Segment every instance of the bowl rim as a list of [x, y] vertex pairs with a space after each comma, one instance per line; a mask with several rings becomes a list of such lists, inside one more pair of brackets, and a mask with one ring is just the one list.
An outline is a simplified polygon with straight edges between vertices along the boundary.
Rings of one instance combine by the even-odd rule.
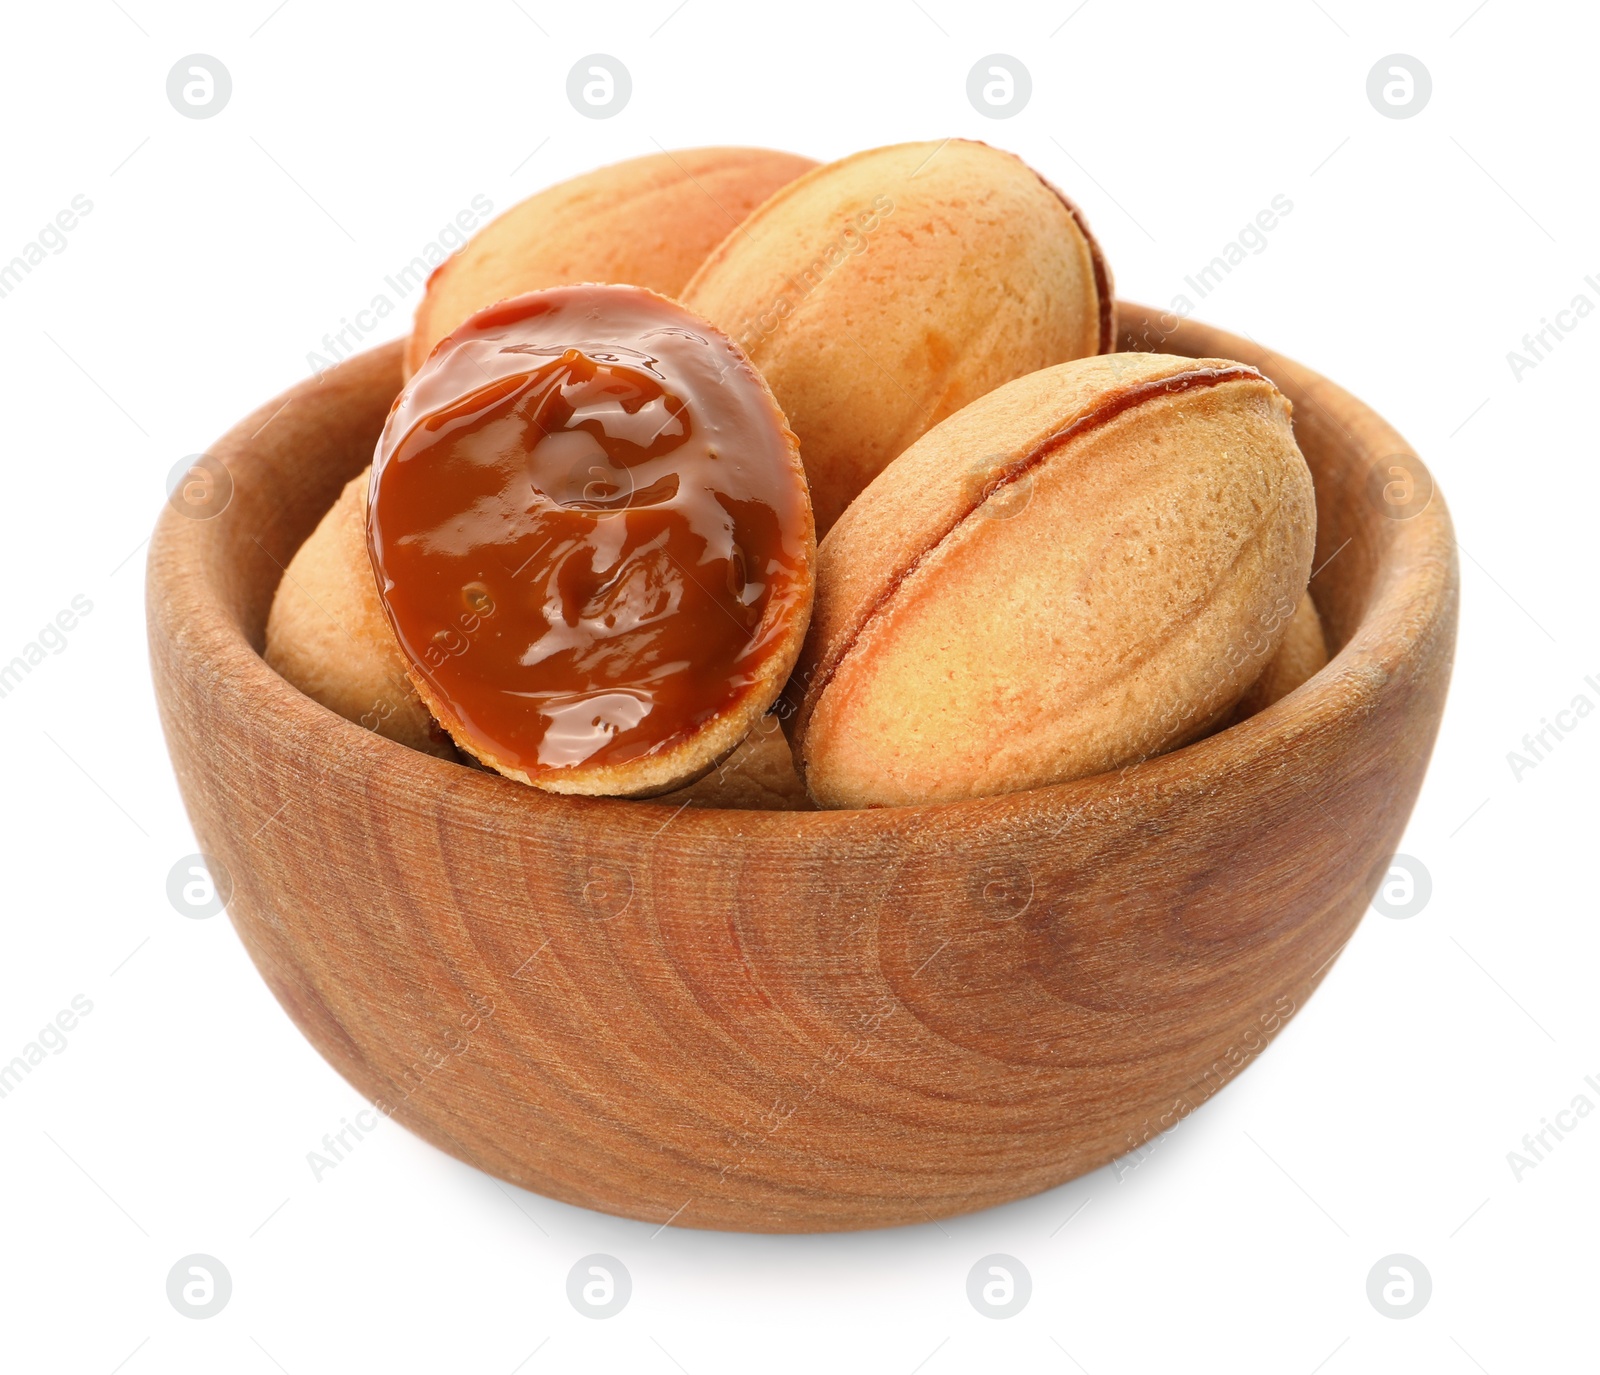
[[[350, 721], [310, 698], [276, 674], [252, 640], [265, 629], [244, 625], [235, 588], [232, 605], [223, 585], [236, 576], [230, 563], [229, 512], [238, 520], [239, 494], [264, 469], [256, 438], [298, 399], [348, 388], [354, 398], [391, 371], [397, 391], [404, 337], [350, 358], [264, 403], [208, 449], [234, 476], [234, 500], [216, 519], [191, 520], [168, 504], [155, 525], [147, 559], [147, 606], [153, 655], [159, 646], [183, 661], [178, 676], [204, 676], [210, 706], [225, 711], [258, 713], [255, 726], [264, 736], [293, 739], [324, 771], [336, 769], [383, 787], [402, 805], [421, 808], [423, 799], [465, 793], [515, 829], [586, 812], [591, 823], [645, 839], [663, 831], [669, 822], [679, 835], [735, 844], [769, 844], [775, 837], [806, 843], [872, 842], [923, 822], [1002, 828], [1020, 813], [1040, 810], [1068, 818], [1132, 800], [1131, 795], [1217, 785], [1242, 768], [1282, 755], [1307, 734], [1359, 719], [1373, 709], [1419, 644], [1450, 623], [1457, 601], [1455, 541], [1447, 507], [1436, 483], [1424, 510], [1404, 520], [1381, 519], [1365, 607], [1328, 664], [1306, 684], [1255, 716], [1161, 755], [1140, 759], [1123, 768], [1063, 783], [940, 803], [852, 810], [787, 811], [691, 806], [662, 800], [559, 795], [416, 751]], [[1355, 436], [1339, 420], [1354, 453], [1410, 454], [1426, 472], [1414, 449], [1372, 409], [1318, 374], [1245, 338], [1193, 320], [1156, 325], [1155, 342], [1184, 357], [1227, 357], [1256, 366], [1298, 405], [1308, 401], [1328, 414], [1324, 401], [1335, 397], [1342, 414], [1354, 408], [1364, 436]], [[1153, 322], [1171, 319], [1168, 312], [1118, 301], [1120, 343], [1125, 345], [1141, 320], [1148, 343]]]

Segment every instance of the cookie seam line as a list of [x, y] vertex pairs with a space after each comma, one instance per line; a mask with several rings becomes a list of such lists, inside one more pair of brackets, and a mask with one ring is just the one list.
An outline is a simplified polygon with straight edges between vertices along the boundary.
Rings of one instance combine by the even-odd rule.
[[828, 656], [827, 666], [816, 685], [805, 694], [798, 734], [803, 735], [844, 659], [873, 621], [879, 618], [911, 576], [990, 500], [1071, 441], [1092, 432], [1147, 401], [1238, 380], [1271, 382], [1255, 368], [1241, 364], [1222, 368], [1191, 369], [1121, 389], [1039, 441], [1012, 469], [949, 523], [947, 527], [891, 579], [857, 621], [837, 650]]

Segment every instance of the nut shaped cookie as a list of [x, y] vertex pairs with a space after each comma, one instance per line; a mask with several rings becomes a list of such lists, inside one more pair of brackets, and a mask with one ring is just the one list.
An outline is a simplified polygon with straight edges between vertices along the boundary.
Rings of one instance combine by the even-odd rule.
[[757, 148], [715, 147], [656, 153], [597, 169], [536, 193], [499, 216], [435, 271], [419, 306], [405, 361], [405, 376], [415, 373], [438, 340], [479, 309], [530, 290], [583, 282], [611, 282], [644, 286], [673, 297], [722, 238], [770, 194], [817, 164], [799, 155]]
[[697, 781], [657, 799], [666, 806], [685, 805], [704, 808], [758, 810], [812, 810], [816, 809], [798, 778], [785, 734], [776, 715], [767, 715], [754, 725], [735, 750]]
[[1322, 622], [1310, 595], [1307, 591], [1301, 597], [1290, 618], [1281, 643], [1261, 674], [1240, 700], [1230, 718], [1230, 724], [1244, 720], [1285, 697], [1305, 683], [1328, 663], [1329, 658]]
[[288, 682], [338, 714], [402, 744], [449, 759], [458, 757], [445, 732], [434, 720], [408, 678], [407, 665], [383, 611], [366, 549], [366, 510], [370, 467], [350, 481], [290, 562], [274, 596], [266, 631], [266, 661]]
[[1002, 386], [937, 426], [885, 469], [842, 517], [819, 549], [815, 608], [810, 633], [788, 690], [790, 736], [801, 778], [821, 806], [853, 808], [956, 800], [1056, 783], [1132, 764], [1194, 738], [1232, 709], [1276, 651], [1308, 578], [1316, 530], [1311, 475], [1293, 439], [1288, 401], [1254, 369], [1225, 360], [1119, 353], [1060, 365]]
[[819, 167], [775, 193], [709, 256], [682, 293], [683, 303], [733, 336], [766, 378], [800, 440], [819, 534], [825, 533], [854, 497], [894, 458], [932, 426], [1007, 381], [1055, 364], [1109, 350], [1115, 337], [1112, 283], [1104, 258], [1077, 208], [1019, 158], [981, 143], [955, 139], [877, 148]]

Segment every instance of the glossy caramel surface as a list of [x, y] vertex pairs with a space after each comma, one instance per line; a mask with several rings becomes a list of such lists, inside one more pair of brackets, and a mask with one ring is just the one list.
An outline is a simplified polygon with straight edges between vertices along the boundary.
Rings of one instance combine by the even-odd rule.
[[368, 516], [369, 550], [385, 609], [407, 658], [449, 730], [485, 761], [528, 774], [632, 762], [682, 741], [751, 692], [809, 595], [810, 514], [791, 435], [764, 385], [732, 342], [667, 299], [635, 287], [589, 285], [530, 293], [478, 313], [438, 347], [396, 400], [375, 455]]

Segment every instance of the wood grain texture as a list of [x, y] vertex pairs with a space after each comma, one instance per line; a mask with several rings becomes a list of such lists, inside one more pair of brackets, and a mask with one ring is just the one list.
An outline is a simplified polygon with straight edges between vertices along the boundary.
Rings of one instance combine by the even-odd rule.
[[265, 405], [212, 448], [235, 479], [231, 505], [207, 521], [164, 512], [150, 549], [148, 603], [152, 663], [170, 752], [200, 844], [232, 874], [231, 918], [261, 973], [301, 1030], [354, 1086], [439, 1148], [511, 1182], [572, 1203], [673, 1225], [763, 1231], [851, 1229], [923, 1221], [1024, 1197], [1102, 1165], [1164, 1129], [1232, 1079], [1309, 996], [1359, 921], [1418, 792], [1447, 691], [1459, 591], [1453, 532], [1441, 497], [1409, 520], [1392, 519], [1368, 493], [1371, 466], [1411, 450], [1380, 417], [1318, 375], [1230, 334], [1123, 305], [1125, 345], [1255, 363], [1290, 397], [1320, 503], [1316, 593], [1335, 658], [1301, 691], [1232, 729], [1119, 772], [1054, 787], [942, 806], [850, 812], [724, 810], [556, 796], [403, 748], [345, 721], [289, 687], [260, 659], [264, 623], [280, 570], [348, 479], [366, 463], [400, 377], [400, 344], [371, 351]]

